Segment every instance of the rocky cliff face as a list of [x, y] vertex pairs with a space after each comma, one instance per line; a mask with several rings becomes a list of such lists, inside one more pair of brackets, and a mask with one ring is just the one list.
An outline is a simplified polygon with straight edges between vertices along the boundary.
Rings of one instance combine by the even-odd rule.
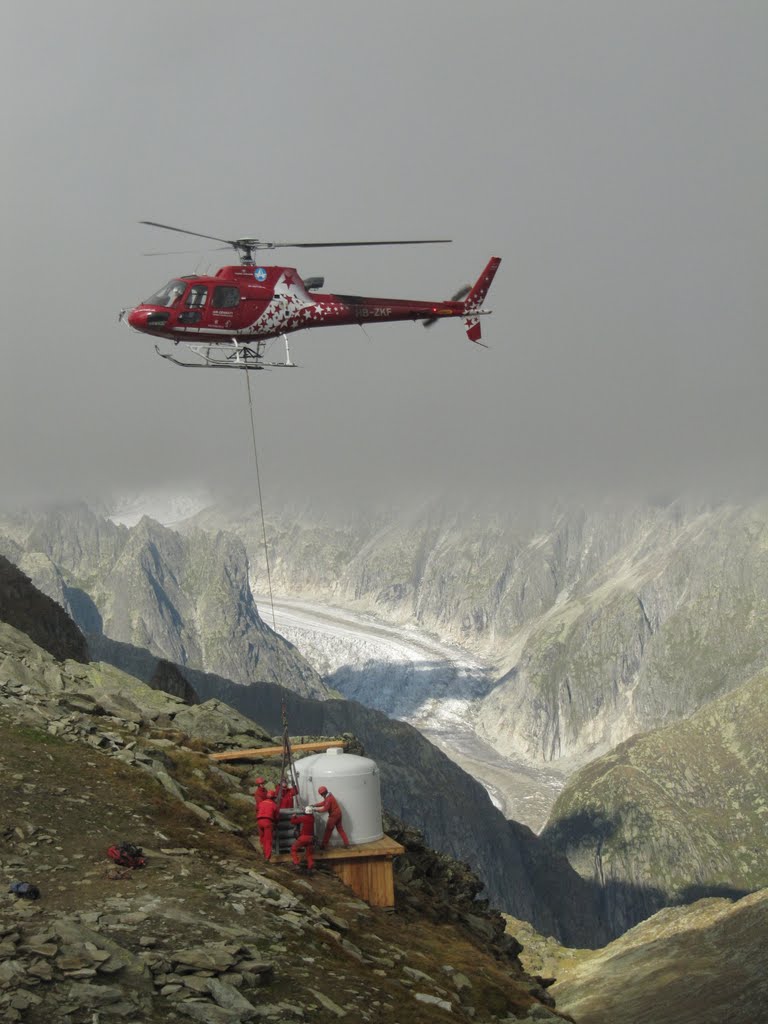
[[685, 520], [664, 539], [656, 530], [634, 542], [573, 591], [530, 630], [519, 660], [482, 707], [478, 729], [500, 749], [523, 749], [533, 758], [587, 760], [631, 735], [689, 715], [714, 698], [738, 686], [766, 664], [768, 648], [765, 641], [768, 618], [768, 507], [712, 510]]
[[20, 563], [38, 587], [65, 608], [85, 632], [151, 651], [159, 659], [217, 672], [240, 683], [268, 680], [292, 687], [305, 694], [324, 695], [328, 689], [295, 648], [269, 628], [260, 618], [249, 589], [248, 560], [242, 543], [235, 535], [196, 533], [186, 538], [145, 517], [132, 530], [109, 522], [81, 505], [49, 512], [28, 520], [26, 535], [17, 528], [12, 541], [21, 552]]
[[158, 658], [145, 649], [138, 648], [109, 639], [102, 634], [88, 634], [88, 649], [93, 660], [107, 663], [154, 688], [160, 689], [181, 699], [187, 704], [196, 704], [200, 701], [197, 693], [184, 676], [183, 671], [177, 664]]
[[709, 895], [740, 895], [768, 885], [768, 754], [764, 739], [768, 725], [768, 673], [763, 673], [694, 714], [689, 720], [631, 739], [574, 774], [555, 804], [549, 823], [541, 837], [542, 847], [567, 858], [578, 875], [598, 889], [611, 935], [616, 936], [665, 905]]
[[74, 623], [55, 600], [33, 587], [28, 577], [4, 557], [0, 556], [0, 621], [8, 623], [32, 637], [38, 645], [60, 660], [68, 658], [85, 662], [88, 658], [87, 646], [84, 636]]

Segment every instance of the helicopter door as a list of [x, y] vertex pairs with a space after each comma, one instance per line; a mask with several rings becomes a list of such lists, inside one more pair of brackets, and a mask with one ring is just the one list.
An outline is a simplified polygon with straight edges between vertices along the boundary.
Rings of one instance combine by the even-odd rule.
[[241, 326], [239, 313], [240, 305], [240, 293], [238, 288], [231, 285], [218, 285], [213, 288], [213, 293], [211, 301], [210, 317], [211, 327], [227, 329], [237, 329]]
[[206, 285], [194, 284], [190, 286], [183, 303], [183, 309], [178, 313], [177, 323], [190, 326], [201, 323], [207, 299], [208, 289]]

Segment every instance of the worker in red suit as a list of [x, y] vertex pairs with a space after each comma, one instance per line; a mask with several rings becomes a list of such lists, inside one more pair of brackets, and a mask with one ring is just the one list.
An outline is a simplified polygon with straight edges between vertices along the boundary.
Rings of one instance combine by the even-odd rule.
[[297, 837], [290, 849], [292, 861], [295, 867], [300, 868], [300, 850], [304, 851], [306, 855], [306, 870], [311, 873], [314, 869], [314, 826], [315, 822], [312, 806], [304, 807], [303, 813], [293, 815], [290, 820], [291, 824], [298, 826], [299, 832]]
[[267, 795], [267, 791], [264, 777], [257, 777], [255, 780], [255, 787], [254, 795], [256, 808], [260, 802], [265, 799]]
[[280, 809], [288, 808], [289, 809], [294, 807], [295, 801], [295, 796], [298, 795], [298, 788], [294, 786], [287, 786], [285, 789], [280, 800], [279, 805]]
[[279, 810], [273, 797], [267, 796], [258, 805], [256, 811], [256, 817], [259, 834], [259, 839], [266, 861], [271, 859], [273, 840], [273, 830], [279, 814]]
[[324, 798], [321, 802], [313, 806], [322, 813], [328, 813], [328, 819], [321, 845], [321, 849], [325, 850], [335, 827], [341, 837], [345, 848], [349, 847], [349, 840], [342, 826], [342, 812], [337, 800], [328, 790], [326, 786], [320, 786], [317, 793]]

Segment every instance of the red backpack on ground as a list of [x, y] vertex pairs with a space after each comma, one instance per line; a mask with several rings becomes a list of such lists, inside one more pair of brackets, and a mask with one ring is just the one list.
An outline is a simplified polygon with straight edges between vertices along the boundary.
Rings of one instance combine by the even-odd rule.
[[123, 842], [123, 843], [109, 847], [107, 851], [107, 855], [120, 866], [134, 868], [140, 868], [144, 866], [146, 862], [144, 857], [142, 848], [131, 843]]

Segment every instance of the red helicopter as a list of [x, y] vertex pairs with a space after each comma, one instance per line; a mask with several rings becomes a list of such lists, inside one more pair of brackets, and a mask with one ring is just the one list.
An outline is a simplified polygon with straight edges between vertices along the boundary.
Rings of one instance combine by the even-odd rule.
[[[258, 251], [283, 247], [307, 248], [445, 243], [447, 239], [314, 243], [267, 242], [254, 238], [224, 239], [149, 221], [140, 223], [222, 243], [239, 253], [240, 265], [222, 267], [213, 275], [187, 275], [174, 279], [140, 305], [120, 313], [134, 329], [160, 339], [188, 343], [195, 361], [183, 361], [155, 347], [159, 355], [181, 366], [200, 368], [264, 369], [268, 367], [292, 366], [287, 337], [289, 333], [308, 328], [413, 320], [422, 320], [427, 327], [443, 317], [463, 317], [469, 340], [482, 345], [479, 317], [492, 311], [480, 308], [500, 263], [500, 258], [492, 257], [473, 287], [467, 286], [447, 301], [424, 301], [377, 298], [318, 292], [324, 286], [324, 277], [302, 278], [293, 267], [260, 265], [253, 256]], [[264, 356], [267, 342], [283, 335], [287, 356], [284, 362], [266, 362]]]

